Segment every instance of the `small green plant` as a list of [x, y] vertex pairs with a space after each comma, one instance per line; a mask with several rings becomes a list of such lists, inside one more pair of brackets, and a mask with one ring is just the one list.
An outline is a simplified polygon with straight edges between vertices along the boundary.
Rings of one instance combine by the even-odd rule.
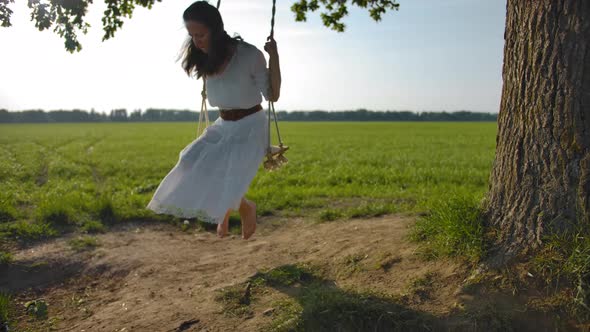
[[14, 258], [12, 254], [8, 252], [0, 251], [0, 266], [10, 264], [14, 259]]
[[8, 293], [0, 292], [0, 327], [1, 327], [8, 322], [9, 318], [10, 309], [11, 297]]
[[264, 284], [274, 286], [289, 286], [298, 283], [306, 282], [312, 278], [314, 274], [314, 270], [310, 266], [303, 264], [297, 264], [295, 265], [285, 265], [265, 271], [259, 272], [251, 278], [252, 282], [255, 284]]
[[428, 298], [432, 289], [436, 275], [435, 273], [429, 272], [424, 275], [413, 279], [412, 279], [407, 287], [406, 291], [402, 295], [401, 300], [407, 301], [411, 299], [415, 300], [419, 302], [423, 300]]
[[68, 243], [73, 250], [78, 251], [82, 251], [92, 249], [98, 246], [99, 246], [99, 244], [96, 238], [88, 236], [84, 236], [86, 237], [81, 237], [73, 239], [71, 239]]
[[362, 253], [357, 253], [355, 254], [351, 254], [344, 257], [341, 262], [342, 266], [341, 273], [340, 277], [346, 277], [351, 275], [356, 272], [363, 271], [362, 261], [366, 259], [369, 255]]
[[41, 260], [42, 261], [36, 261], [30, 264], [29, 267], [29, 268], [34, 269], [48, 268], [50, 264], [49, 263], [49, 262]]
[[224, 288], [218, 291], [218, 293], [215, 297], [215, 300], [222, 303], [224, 314], [231, 316], [242, 317], [251, 317], [253, 314], [250, 304], [252, 300], [251, 288], [251, 284], [248, 283], [245, 287], [242, 285], [237, 285]]
[[392, 205], [378, 204], [365, 204], [360, 206], [353, 208], [347, 211], [347, 215], [351, 218], [363, 218], [376, 217], [384, 215], [388, 213], [395, 212], [396, 208]]
[[25, 306], [27, 313], [34, 317], [38, 319], [45, 319], [47, 318], [48, 310], [48, 304], [42, 299], [38, 299], [26, 302], [24, 306]]
[[339, 210], [333, 209], [327, 209], [320, 212], [319, 217], [320, 221], [332, 221], [343, 218], [344, 214]]
[[87, 233], [104, 233], [105, 231], [105, 227], [100, 221], [90, 220], [91, 221], [87, 221], [82, 225], [81, 230]]
[[386, 252], [380, 253], [382, 254], [377, 255], [377, 259], [374, 265], [374, 269], [387, 271], [394, 265], [398, 263], [402, 260], [399, 256], [392, 257], [390, 253]]

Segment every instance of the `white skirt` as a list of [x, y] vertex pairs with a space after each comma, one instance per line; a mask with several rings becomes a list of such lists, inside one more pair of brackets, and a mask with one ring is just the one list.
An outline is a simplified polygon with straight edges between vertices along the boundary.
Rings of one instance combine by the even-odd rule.
[[195, 217], [204, 221], [218, 224], [222, 222], [228, 209], [238, 210], [243, 197], [255, 175], [266, 153], [267, 144], [268, 122], [265, 111], [260, 110], [237, 121], [226, 121], [219, 117], [205, 130], [203, 134], [185, 147], [179, 154], [178, 162], [160, 183], [147, 207], [156, 213], [173, 215], [178, 217], [191, 218]]

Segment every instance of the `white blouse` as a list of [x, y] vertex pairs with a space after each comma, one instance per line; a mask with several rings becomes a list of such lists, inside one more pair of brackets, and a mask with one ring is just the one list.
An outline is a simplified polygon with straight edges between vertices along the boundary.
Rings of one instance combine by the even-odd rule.
[[269, 98], [269, 72], [266, 66], [266, 60], [263, 53], [259, 49], [252, 45], [243, 41], [238, 41], [236, 50], [223, 72], [212, 76], [208, 75], [206, 79], [206, 83], [207, 95], [210, 105], [222, 109], [245, 109], [250, 108], [262, 102], [262, 94], [267, 101]]

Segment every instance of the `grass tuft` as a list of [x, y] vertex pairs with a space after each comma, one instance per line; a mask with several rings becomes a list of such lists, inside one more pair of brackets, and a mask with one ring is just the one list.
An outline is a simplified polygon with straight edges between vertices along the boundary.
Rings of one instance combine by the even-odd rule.
[[257, 285], [262, 284], [273, 286], [289, 286], [298, 283], [303, 283], [311, 280], [315, 272], [310, 266], [303, 264], [297, 264], [295, 265], [284, 265], [276, 268], [261, 272], [259, 272], [251, 278], [252, 282]]
[[299, 303], [293, 299], [282, 299], [273, 303], [272, 307], [277, 309], [273, 313], [273, 319], [267, 328], [267, 330], [275, 332], [290, 331], [300, 331], [302, 328], [302, 321], [300, 317], [303, 312], [303, 308], [300, 303]]
[[347, 213], [350, 218], [363, 218], [376, 217], [380, 216], [397, 211], [394, 205], [380, 204], [366, 204], [350, 209]]
[[65, 225], [69, 224], [71, 219], [70, 218], [66, 210], [61, 210], [57, 211], [53, 211], [49, 212], [45, 217], [44, 215], [43, 221], [45, 221], [54, 224], [61, 225]]
[[0, 327], [1, 327], [7, 323], [9, 319], [11, 296], [8, 294], [4, 292], [0, 292]]
[[413, 279], [412, 279], [403, 293], [401, 299], [406, 302], [411, 300], [415, 302], [421, 302], [429, 298], [432, 291], [436, 276], [437, 273], [429, 272], [424, 275]]
[[8, 204], [9, 203], [5, 202], [0, 201], [0, 223], [4, 223], [16, 220], [18, 214], [16, 209]]
[[24, 221], [15, 222], [0, 224], [0, 238], [12, 238], [18, 240], [36, 240], [44, 238], [52, 237], [58, 235], [58, 232], [50, 224], [44, 223], [32, 223]]
[[75, 214], [70, 207], [66, 203], [56, 199], [57, 200], [45, 201], [39, 204], [36, 211], [37, 215], [36, 218], [38, 222], [44, 223], [48, 223], [52, 225], [64, 227], [65, 226], [69, 226], [75, 223], [73, 215]]
[[219, 290], [217, 295], [215, 296], [215, 300], [222, 303], [224, 315], [237, 317], [253, 317], [253, 312], [250, 306], [252, 300], [250, 286], [242, 287], [242, 285], [236, 285], [234, 286], [226, 287]]
[[14, 258], [12, 254], [8, 252], [0, 251], [0, 266], [5, 265], [7, 265], [13, 262]]
[[319, 215], [319, 220], [322, 221], [332, 221], [343, 218], [344, 214], [339, 210], [333, 209], [328, 209], [321, 211]]
[[355, 273], [359, 272], [365, 269], [363, 265], [363, 261], [368, 257], [368, 254], [360, 253], [354, 253], [356, 254], [351, 254], [344, 257], [341, 261], [340, 268], [338, 274], [339, 277], [342, 278], [348, 277]]
[[48, 313], [48, 303], [43, 299], [35, 299], [37, 300], [28, 301], [28, 302], [24, 304], [28, 314], [31, 316], [41, 320], [47, 319]]
[[83, 223], [81, 227], [82, 231], [86, 232], [87, 233], [104, 233], [106, 229], [104, 225], [99, 221], [90, 220]]
[[88, 236], [84, 236], [86, 237], [82, 237], [69, 240], [68, 243], [73, 250], [77, 251], [81, 251], [93, 249], [98, 246], [99, 246], [99, 243], [96, 238]]
[[103, 195], [97, 201], [94, 209], [96, 216], [102, 223], [107, 224], [111, 224], [117, 221], [118, 217], [112, 200], [108, 197]]
[[581, 223], [577, 223], [574, 227], [561, 233], [557, 233], [546, 236], [544, 240], [544, 245], [540, 252], [533, 258], [533, 267], [548, 285], [552, 285], [552, 289], [559, 291], [562, 286], [573, 289], [569, 293], [569, 301], [565, 301], [567, 305], [561, 307], [582, 319], [590, 319], [590, 231], [587, 226]]
[[416, 223], [410, 235], [411, 239], [417, 242], [424, 242], [424, 246], [422, 254], [429, 258], [435, 258], [445, 256], [459, 256], [467, 258], [472, 263], [478, 262], [484, 253], [484, 228], [482, 214], [482, 209], [478, 199], [474, 197], [455, 196], [436, 202], [432, 207], [429, 214], [419, 219]]

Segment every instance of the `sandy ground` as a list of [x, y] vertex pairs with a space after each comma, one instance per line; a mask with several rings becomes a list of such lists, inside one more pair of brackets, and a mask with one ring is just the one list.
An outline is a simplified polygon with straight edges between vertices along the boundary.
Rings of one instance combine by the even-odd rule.
[[[16, 263], [0, 274], [0, 288], [10, 289], [20, 303], [41, 297], [49, 303], [49, 320], [42, 327], [53, 326], [60, 331], [258, 331], [273, 318], [264, 313], [277, 295], [269, 294], [268, 301], [262, 300], [254, 306], [254, 314], [249, 317], [227, 317], [215, 297], [222, 288], [243, 283], [258, 271], [288, 264], [307, 262], [324, 267], [332, 273], [334, 284], [343, 289], [352, 288], [395, 295], [404, 294], [412, 280], [430, 274], [436, 277], [427, 300], [412, 300], [413, 309], [442, 317], [456, 309], [456, 301], [469, 300], [468, 296], [459, 294], [461, 283], [468, 272], [456, 262], [441, 260], [427, 262], [415, 255], [416, 245], [405, 238], [414, 218], [394, 215], [381, 217], [315, 224], [301, 220], [260, 219], [256, 235], [246, 241], [237, 236], [218, 239], [214, 232], [192, 229], [184, 232], [173, 226], [165, 224], [124, 224], [96, 237], [100, 245], [94, 250], [76, 252], [70, 248], [65, 237], [22, 250], [15, 254]], [[18, 326], [39, 326], [23, 312]], [[357, 256], [357, 269], [351, 272], [346, 262]]]

